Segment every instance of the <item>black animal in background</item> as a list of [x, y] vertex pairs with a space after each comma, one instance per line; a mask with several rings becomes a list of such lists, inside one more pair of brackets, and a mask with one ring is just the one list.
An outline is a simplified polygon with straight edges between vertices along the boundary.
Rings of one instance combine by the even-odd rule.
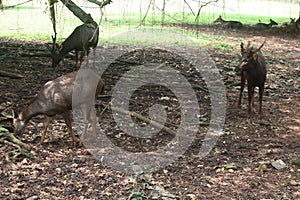
[[270, 23], [268, 24], [260, 22], [252, 26], [253, 29], [258, 30], [264, 30], [272, 28], [272, 26], [277, 25], [278, 25], [278, 23], [271, 19], [270, 18]]
[[52, 56], [52, 67], [56, 67], [59, 63], [64, 57], [65, 55], [71, 51], [75, 50], [76, 56], [76, 65], [81, 64], [83, 57], [89, 54], [90, 48], [91, 48], [95, 49], [98, 43], [99, 35], [99, 28], [97, 23], [93, 21], [89, 23], [85, 23], [75, 28], [73, 32], [71, 34], [60, 46], [58, 45], [53, 45], [56, 47], [53, 49]]
[[219, 23], [223, 26], [222, 27], [226, 28], [230, 28], [237, 29], [243, 28], [243, 24], [241, 22], [237, 21], [229, 21], [225, 20], [220, 16], [213, 22], [215, 23]]
[[264, 46], [265, 42], [257, 49], [250, 47], [250, 42], [249, 42], [245, 49], [243, 43], [240, 44], [241, 50], [241, 58], [237, 67], [236, 66], [236, 71], [241, 72], [241, 85], [239, 97], [238, 102], [238, 107], [241, 107], [241, 103], [242, 95], [244, 88], [246, 80], [247, 80], [248, 95], [248, 113], [251, 114], [254, 112], [254, 93], [255, 87], [259, 87], [259, 114], [262, 115], [262, 101], [267, 72], [265, 60], [260, 50]]

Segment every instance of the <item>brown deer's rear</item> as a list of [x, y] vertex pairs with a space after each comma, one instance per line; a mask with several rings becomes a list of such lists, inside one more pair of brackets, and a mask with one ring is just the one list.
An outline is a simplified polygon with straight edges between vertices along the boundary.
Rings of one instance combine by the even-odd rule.
[[242, 106], [241, 105], [242, 94], [243, 92], [246, 80], [247, 78], [248, 98], [248, 112], [249, 114], [253, 113], [254, 101], [254, 90], [256, 86], [259, 87], [259, 113], [261, 116], [262, 112], [262, 99], [264, 90], [264, 86], [267, 72], [264, 58], [261, 52], [260, 51], [263, 46], [265, 42], [257, 49], [250, 47], [250, 41], [245, 49], [243, 43], [241, 43], [241, 53], [242, 57], [240, 60], [239, 64], [236, 68], [236, 71], [240, 71], [241, 73], [241, 87], [238, 102], [238, 107]]
[[[93, 122], [93, 130], [95, 134], [95, 129], [96, 117], [93, 111], [93, 106], [98, 95], [102, 92], [104, 83], [93, 71], [89, 70], [81, 70], [79, 71], [70, 73], [66, 75], [57, 78], [51, 81], [47, 82], [36, 96], [30, 103], [30, 104], [23, 109], [18, 116], [14, 117], [15, 134], [20, 134], [24, 129], [29, 120], [33, 117], [39, 115], [44, 115], [45, 117], [44, 128], [41, 140], [39, 144], [42, 144], [44, 140], [48, 125], [52, 118], [56, 115], [62, 115], [71, 134], [74, 143], [75, 143], [75, 139], [72, 128], [72, 120], [71, 113], [72, 107], [78, 107], [83, 105], [85, 109], [84, 110], [86, 121], [85, 129], [83, 134], [85, 134], [87, 127], [87, 118], [91, 117]], [[84, 98], [74, 98], [73, 91], [81, 90], [81, 88], [84, 88], [84, 93], [80, 96], [85, 95]], [[84, 74], [85, 80], [78, 81], [78, 77], [82, 77], [82, 74]], [[92, 114], [93, 116], [89, 116]]]

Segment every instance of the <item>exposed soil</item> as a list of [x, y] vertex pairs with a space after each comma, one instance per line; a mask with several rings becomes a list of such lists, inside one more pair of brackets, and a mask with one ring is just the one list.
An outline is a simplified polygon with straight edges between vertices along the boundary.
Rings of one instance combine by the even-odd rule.
[[[207, 34], [213, 38], [210, 44], [206, 46], [209, 55], [216, 65], [223, 77], [227, 92], [227, 110], [225, 124], [222, 134], [212, 151], [205, 158], [200, 158], [199, 150], [209, 127], [207, 123], [210, 119], [211, 111], [211, 104], [207, 87], [200, 73], [181, 56], [160, 48], [136, 48], [125, 46], [116, 46], [107, 48], [124, 49], [128, 52], [115, 60], [102, 75], [105, 82], [105, 91], [98, 99], [96, 105], [99, 123], [105, 134], [113, 143], [129, 152], [154, 152], [160, 147], [167, 146], [174, 136], [161, 129], [153, 138], [139, 138], [131, 136], [118, 127], [112, 115], [110, 108], [112, 89], [125, 73], [144, 64], [151, 63], [156, 66], [163, 63], [185, 77], [193, 87], [200, 107], [199, 119], [200, 123], [196, 137], [183, 155], [172, 163], [152, 173], [143, 173], [135, 175], [114, 169], [97, 159], [84, 147], [73, 147], [71, 138], [63, 121], [59, 116], [54, 119], [49, 127], [45, 142], [40, 146], [35, 146], [41, 136], [42, 126], [42, 117], [35, 117], [28, 125], [23, 135], [18, 138], [33, 147], [29, 150], [24, 150], [33, 157], [20, 156], [12, 159], [12, 163], [7, 163], [5, 155], [12, 147], [0, 142], [0, 193], [1, 199], [61, 199], [227, 199], [300, 199], [300, 166], [293, 162], [300, 159], [300, 55], [299, 36], [272, 30], [264, 32], [254, 32], [226, 29], [219, 30], [206, 26], [182, 26], [184, 28]], [[72, 71], [77, 70], [72, 60], [67, 57], [61, 66], [51, 68], [51, 58], [44, 56], [49, 53], [46, 44], [0, 39], [0, 56], [1, 70], [19, 73], [24, 78], [16, 79], [0, 77], [0, 110], [9, 113], [13, 110], [19, 111], [27, 105], [45, 82]], [[233, 71], [239, 60], [239, 45], [241, 41], [252, 41], [255, 46], [259, 46], [266, 38], [267, 42], [263, 49], [267, 64], [268, 72], [263, 103], [263, 116], [256, 114], [249, 116], [247, 112], [247, 91], [245, 91], [241, 109], [235, 108], [239, 90], [238, 84], [240, 77]], [[180, 104], [176, 95], [167, 87], [156, 84], [147, 84], [134, 91], [129, 103], [130, 110], [147, 117], [151, 116], [149, 107], [160, 103], [165, 109], [167, 118], [166, 126], [174, 130], [181, 124]], [[1, 119], [0, 124], [13, 133], [12, 119]], [[211, 48], [216, 44], [213, 39], [222, 40], [230, 44], [229, 46]], [[281, 160], [287, 165], [282, 169], [277, 169], [270, 163]], [[134, 117], [133, 121], [143, 126], [148, 124]], [[164, 70], [163, 65], [157, 70]], [[257, 91], [254, 100], [257, 102]]]

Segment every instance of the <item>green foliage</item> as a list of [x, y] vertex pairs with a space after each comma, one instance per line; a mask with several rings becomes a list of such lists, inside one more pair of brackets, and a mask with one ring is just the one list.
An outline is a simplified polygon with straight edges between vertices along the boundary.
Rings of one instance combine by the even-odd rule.
[[247, 148], [247, 144], [243, 143], [239, 143], [237, 146], [237, 147], [242, 149], [243, 148]]
[[294, 163], [292, 164], [300, 165], [300, 159], [295, 160], [291, 161]]
[[[195, 38], [195, 33], [193, 32], [187, 31], [180, 27], [174, 28], [173, 24], [195, 24], [195, 16], [189, 12], [184, 12], [180, 13], [176, 12], [172, 13], [166, 13], [163, 23], [162, 21], [163, 17], [161, 13], [149, 14], [145, 17], [145, 12], [139, 13], [124, 13], [123, 15], [117, 14], [111, 14], [102, 19], [100, 30], [100, 41], [106, 41], [114, 35], [124, 32], [124, 30], [145, 29], [148, 27], [159, 29], [164, 28], [170, 29]], [[32, 7], [19, 6], [8, 10], [3, 11], [2, 16], [7, 20], [1, 20], [1, 28], [0, 37], [15, 39], [32, 40], [38, 40], [51, 42], [51, 36], [53, 33], [51, 21], [48, 14], [44, 10], [48, 8], [41, 6], [40, 8]], [[270, 17], [261, 16], [233, 14], [213, 13], [201, 12], [199, 19], [199, 24], [212, 24], [215, 19], [221, 14], [226, 20], [238, 20], [245, 24], [253, 24], [257, 23], [259, 19], [263, 22], [268, 23]], [[59, 14], [58, 10], [57, 17], [57, 41], [60, 42], [64, 40], [81, 22], [71, 14]], [[197, 35], [197, 40], [199, 41], [199, 45], [218, 49], [223, 52], [228, 52], [232, 47], [226, 43], [220, 41], [214, 42], [214, 36], [202, 34], [201, 33]], [[279, 24], [289, 19], [273, 16], [271, 18], [278, 22]], [[99, 22], [100, 18], [96, 18], [95, 21]], [[118, 41], [122, 43], [127, 41]], [[238, 40], [242, 40], [240, 37]]]
[[261, 125], [265, 126], [269, 126], [270, 124], [270, 122], [266, 120], [262, 120], [258, 123]]
[[0, 124], [0, 132], [9, 132], [9, 131]]
[[214, 44], [213, 47], [215, 49], [219, 49], [220, 51], [225, 53], [226, 52], [232, 51], [230, 50], [234, 48], [234, 46], [226, 42], [221, 41], [221, 42]]
[[221, 13], [217, 14], [213, 14], [217, 16], [222, 15], [222, 16], [224, 19], [229, 20], [234, 20], [239, 21], [244, 24], [255, 24], [259, 22], [260, 19], [262, 23], [269, 23], [270, 18], [271, 18], [280, 24], [283, 22], [288, 21], [290, 20], [284, 17], [268, 16], [250, 15], [231, 14], [229, 14], [223, 15]]
[[7, 8], [5, 9], [9, 10], [28, 10], [37, 9], [41, 9], [39, 7], [25, 6], [16, 6]]
[[131, 198], [129, 199], [136, 200], [142, 200], [146, 198], [146, 197], [143, 193], [138, 191], [134, 191], [133, 193], [132, 191]]

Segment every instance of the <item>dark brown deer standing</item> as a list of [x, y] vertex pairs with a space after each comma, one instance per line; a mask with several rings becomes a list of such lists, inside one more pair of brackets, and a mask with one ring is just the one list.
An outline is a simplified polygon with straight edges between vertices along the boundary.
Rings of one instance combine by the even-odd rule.
[[[65, 55], [71, 51], [75, 50], [76, 56], [76, 65], [81, 64], [83, 57], [89, 54], [90, 48], [91, 46], [94, 50], [95, 49], [98, 43], [99, 33], [99, 28], [97, 23], [93, 21], [94, 22], [85, 23], [75, 28], [73, 32], [71, 34], [60, 46], [56, 45], [53, 45], [52, 56], [52, 67], [56, 67], [59, 63], [64, 57]], [[52, 42], [55, 43], [55, 41]]]
[[227, 21], [221, 18], [223, 17], [219, 16], [214, 22], [215, 23], [219, 23], [223, 26], [222, 27], [226, 28], [230, 28], [237, 29], [243, 28], [243, 24], [241, 22], [237, 21]]
[[240, 46], [241, 48], [241, 58], [239, 64], [236, 68], [236, 72], [237, 71], [241, 73], [241, 85], [239, 97], [238, 102], [238, 107], [241, 107], [241, 103], [242, 95], [244, 88], [246, 80], [247, 80], [248, 95], [248, 113], [251, 114], [253, 113], [254, 105], [254, 90], [256, 86], [259, 88], [259, 113], [261, 116], [262, 112], [262, 101], [267, 71], [266, 68], [265, 60], [261, 52], [260, 51], [263, 46], [264, 46], [265, 42], [257, 49], [250, 47], [250, 41], [245, 49], [243, 44], [242, 42]]
[[[44, 127], [41, 140], [40, 140], [39, 144], [43, 144], [49, 123], [55, 115], [62, 115], [66, 123], [68, 129], [72, 137], [73, 142], [75, 145], [75, 137], [72, 128], [72, 119], [71, 114], [72, 106], [75, 107], [84, 106], [85, 122], [85, 128], [83, 134], [87, 132], [88, 121], [91, 120], [94, 135], [96, 135], [96, 116], [93, 107], [95, 100], [102, 91], [104, 83], [92, 70], [79, 70], [81, 71], [70, 73], [47, 82], [33, 100], [16, 116], [14, 116], [14, 120], [15, 134], [19, 134], [23, 132], [27, 124], [32, 117], [39, 115], [44, 115], [45, 118], [44, 123]], [[73, 94], [73, 90], [81, 93], [81, 98], [74, 98]], [[83, 81], [77, 77], [85, 77]]]

